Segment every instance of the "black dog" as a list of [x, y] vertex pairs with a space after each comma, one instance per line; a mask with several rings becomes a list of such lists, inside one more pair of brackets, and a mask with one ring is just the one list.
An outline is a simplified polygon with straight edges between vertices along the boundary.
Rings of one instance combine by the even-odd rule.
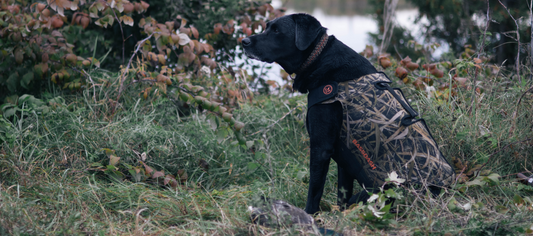
[[383, 185], [388, 173], [395, 171], [410, 184], [428, 186], [435, 192], [449, 185], [454, 178], [453, 169], [443, 157], [423, 121], [415, 118], [418, 114], [410, 107], [399, 91], [389, 87], [390, 80], [383, 74], [379, 73], [370, 62], [334, 37], [327, 35], [326, 30], [313, 16], [305, 14], [293, 14], [270, 21], [263, 33], [241, 40], [247, 55], [251, 58], [270, 63], [276, 62], [290, 74], [297, 73], [292, 87], [302, 93], [309, 93], [308, 98], [307, 128], [310, 136], [310, 176], [308, 196], [305, 212], [312, 214], [319, 210], [319, 203], [322, 196], [330, 159], [333, 158], [338, 163], [338, 203], [341, 207], [368, 199], [367, 193], [353, 195], [353, 182], [356, 178], [362, 186], [372, 191]]

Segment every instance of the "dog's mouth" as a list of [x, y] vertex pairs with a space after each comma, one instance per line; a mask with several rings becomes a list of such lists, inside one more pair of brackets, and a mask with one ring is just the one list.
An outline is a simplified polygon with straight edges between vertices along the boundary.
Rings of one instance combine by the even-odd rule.
[[246, 56], [252, 59], [268, 63], [272, 63], [273, 61], [266, 59], [263, 58], [247, 50], [245, 50], [245, 54], [248, 55]]
[[251, 53], [247, 50], [245, 50], [245, 52], [246, 56], [252, 59], [259, 60], [260, 60], [260, 58], [256, 56], [257, 55]]

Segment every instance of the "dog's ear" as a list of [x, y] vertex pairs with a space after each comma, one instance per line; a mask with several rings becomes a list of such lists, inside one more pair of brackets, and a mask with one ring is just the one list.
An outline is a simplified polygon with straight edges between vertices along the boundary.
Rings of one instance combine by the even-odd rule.
[[295, 44], [298, 49], [302, 51], [308, 48], [311, 44], [319, 35], [323, 27], [321, 25], [313, 16], [306, 14], [301, 13], [299, 14], [295, 14], [291, 15], [295, 23]]

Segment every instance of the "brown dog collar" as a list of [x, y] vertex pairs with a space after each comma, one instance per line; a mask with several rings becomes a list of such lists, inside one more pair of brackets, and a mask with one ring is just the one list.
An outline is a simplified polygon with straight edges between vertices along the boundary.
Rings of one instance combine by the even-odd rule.
[[300, 67], [296, 72], [296, 74], [299, 74], [306, 70], [309, 65], [315, 61], [318, 56], [326, 45], [328, 41], [328, 37], [327, 33], [324, 33], [320, 42], [316, 45], [314, 49], [310, 55], [307, 59]]

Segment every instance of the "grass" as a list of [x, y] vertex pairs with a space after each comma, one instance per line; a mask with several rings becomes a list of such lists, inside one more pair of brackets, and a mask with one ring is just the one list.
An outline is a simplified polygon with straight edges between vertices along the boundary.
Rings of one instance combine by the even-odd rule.
[[[139, 99], [137, 93], [126, 94], [119, 105], [108, 99], [113, 95], [112, 88], [101, 88], [68, 95], [51, 93], [42, 98], [50, 109], [45, 115], [30, 110], [11, 118], [3, 126], [12, 136], [0, 145], [0, 235], [232, 235], [266, 235], [303, 233], [295, 228], [270, 229], [251, 224], [246, 208], [260, 194], [283, 200], [304, 209], [307, 191], [309, 140], [304, 124], [306, 99], [304, 95], [290, 98], [285, 95], [255, 98], [255, 102], [241, 104], [241, 109], [235, 111], [233, 116], [246, 124], [244, 134], [251, 147], [240, 146], [223, 121], [213, 130], [214, 117], [195, 109], [185, 109], [171, 99], [163, 97]], [[398, 84], [412, 100], [413, 107], [422, 114], [448, 160], [461, 160], [454, 165], [463, 167], [458, 173], [471, 171], [475, 174], [434, 199], [418, 195], [407, 189], [398, 189], [405, 197], [396, 203], [397, 211], [387, 220], [367, 220], [356, 208], [342, 212], [335, 211], [333, 206], [336, 202], [336, 166], [332, 161], [321, 206], [323, 211], [314, 216], [321, 226], [350, 235], [406, 234], [411, 235], [512, 235], [529, 233], [533, 226], [533, 188], [515, 181], [515, 173], [533, 169], [531, 158], [533, 151], [531, 117], [533, 113], [531, 93], [525, 96], [514, 119], [511, 114], [517, 109], [516, 103], [527, 86], [503, 87], [500, 81], [486, 79], [484, 83], [485, 93], [478, 95], [473, 111], [469, 113], [471, 91], [459, 90], [457, 103], [451, 106], [434, 99], [427, 99], [409, 86]], [[154, 178], [136, 182], [128, 172], [127, 165], [139, 167], [143, 152], [147, 155], [145, 163], [156, 169], [175, 175], [180, 170], [185, 170], [188, 176], [177, 189], [163, 187]], [[118, 181], [109, 175], [90, 167], [93, 163], [108, 164], [107, 150], [113, 150], [120, 159], [118, 170], [126, 176]], [[494, 173], [502, 176], [494, 181], [473, 181], [478, 173], [484, 176]], [[117, 73], [94, 73], [93, 78], [116, 79]], [[198, 164], [202, 159], [210, 164], [207, 171]], [[514, 123], [517, 129], [509, 132]]]

